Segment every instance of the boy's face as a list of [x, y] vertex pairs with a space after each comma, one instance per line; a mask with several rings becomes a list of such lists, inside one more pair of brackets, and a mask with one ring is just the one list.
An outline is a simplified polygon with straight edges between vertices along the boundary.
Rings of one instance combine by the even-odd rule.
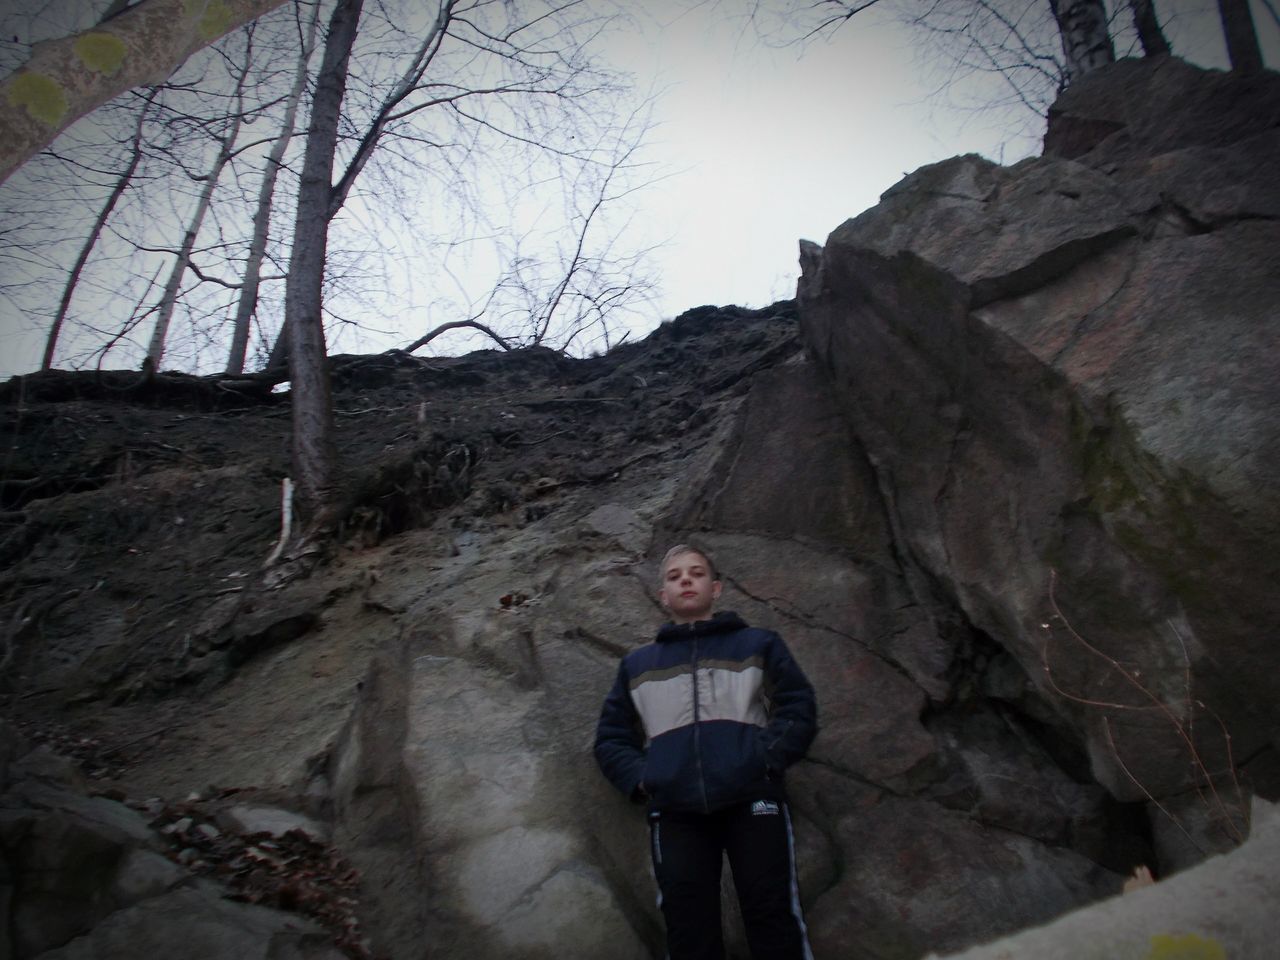
[[685, 623], [709, 619], [712, 607], [721, 594], [721, 582], [712, 578], [710, 566], [701, 554], [692, 551], [678, 554], [669, 559], [663, 571], [663, 583], [658, 595], [661, 602], [670, 613], [674, 622]]

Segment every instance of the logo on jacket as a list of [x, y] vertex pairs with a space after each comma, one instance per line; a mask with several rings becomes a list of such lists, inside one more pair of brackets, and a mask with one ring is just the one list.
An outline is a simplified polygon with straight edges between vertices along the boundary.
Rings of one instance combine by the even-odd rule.
[[757, 800], [752, 803], [751, 811], [753, 816], [770, 815], [779, 815], [779, 806], [777, 802], [766, 800]]

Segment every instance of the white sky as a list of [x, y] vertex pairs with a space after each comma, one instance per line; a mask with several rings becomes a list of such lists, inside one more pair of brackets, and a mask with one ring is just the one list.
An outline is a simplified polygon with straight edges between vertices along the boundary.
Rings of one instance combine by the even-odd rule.
[[[705, 303], [761, 305], [794, 295], [799, 238], [822, 242], [834, 226], [876, 204], [879, 195], [909, 172], [925, 164], [970, 151], [996, 156], [1001, 139], [983, 120], [934, 107], [900, 31], [886, 24], [849, 25], [825, 41], [773, 49], [762, 47], [738, 26], [716, 21], [715, 11], [702, 8], [675, 21], [656, 45], [639, 36], [622, 51], [638, 73], [649, 72], [667, 83], [654, 148], [677, 173], [651, 191], [645, 213], [658, 233], [672, 238], [662, 253], [662, 318]], [[1016, 160], [1039, 146], [1025, 140], [1014, 147]]]
[[[1042, 128], [1016, 138], [997, 116], [950, 109], [935, 96], [905, 29], [872, 9], [806, 47], [764, 48], [738, 25], [721, 21], [723, 9], [705, 5], [679, 18], [680, 0], [652, 0], [673, 9], [671, 23], [658, 40], [636, 36], [621, 52], [639, 74], [657, 75], [669, 84], [657, 144], [667, 162], [686, 171], [656, 189], [645, 206], [650, 224], [673, 238], [662, 254], [664, 294], [658, 303], [662, 319], [703, 303], [759, 306], [794, 295], [799, 238], [823, 243], [835, 226], [877, 204], [879, 195], [917, 167], [972, 151], [1006, 164], [1039, 152]], [[1212, 2], [1155, 0], [1175, 50], [1205, 66], [1226, 66], [1226, 54]], [[1268, 64], [1278, 64], [1275, 23], [1255, 0], [1255, 15]]]
[[[668, 175], [640, 195], [641, 211], [632, 228], [652, 242], [666, 241], [655, 257], [660, 294], [633, 329], [636, 337], [691, 307], [707, 303], [758, 306], [794, 295], [799, 238], [822, 242], [835, 226], [875, 204], [881, 193], [919, 166], [972, 151], [1008, 163], [1039, 151], [1039, 131], [1013, 139], [998, 115], [962, 113], [934, 98], [906, 31], [886, 18], [863, 15], [807, 46], [765, 47], [747, 24], [726, 19], [725, 11], [746, 6], [734, 0], [690, 6], [686, 0], [648, 0], [656, 21], [610, 43], [606, 57], [636, 74], [639, 84], [664, 88], [647, 157]], [[1226, 64], [1212, 0], [1156, 0], [1174, 50], [1207, 67]], [[44, 333], [12, 316], [0, 315], [0, 376], [37, 368]], [[376, 350], [402, 345], [426, 328], [421, 326], [388, 336], [365, 335], [359, 343], [339, 342], [334, 350]], [[1279, 63], [1280, 40], [1273, 17], [1255, 0], [1255, 14], [1268, 64]], [[447, 345], [450, 353], [490, 345], [481, 339], [462, 337]]]

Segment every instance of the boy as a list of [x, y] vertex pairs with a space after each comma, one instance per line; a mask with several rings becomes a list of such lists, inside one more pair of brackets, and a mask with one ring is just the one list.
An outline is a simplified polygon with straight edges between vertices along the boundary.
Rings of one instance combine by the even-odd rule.
[[682, 543], [670, 549], [663, 559], [659, 599], [672, 618], [659, 629], [656, 641], [625, 656], [600, 714], [594, 755], [606, 777], [629, 798], [648, 801], [652, 860], [667, 931], [669, 960], [720, 960], [723, 956], [719, 883], [722, 853], [728, 854], [753, 960], [812, 960], [798, 898], [791, 826], [783, 785], [783, 770], [804, 755], [816, 732], [816, 703], [812, 687], [776, 632], [748, 627], [734, 612], [711, 613], [722, 587], [708, 553]]

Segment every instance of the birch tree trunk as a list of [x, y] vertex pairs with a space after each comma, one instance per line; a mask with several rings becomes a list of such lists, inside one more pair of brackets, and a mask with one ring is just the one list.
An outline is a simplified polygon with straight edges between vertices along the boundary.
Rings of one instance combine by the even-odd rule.
[[80, 277], [109, 217], [123, 194], [130, 184], [142, 157], [142, 134], [149, 109], [160, 88], [153, 88], [146, 97], [140, 110], [131, 141], [130, 159], [118, 178], [102, 207], [73, 265], [64, 288], [55, 317], [51, 324], [41, 365], [42, 371], [51, 369], [59, 337]]
[[1253, 74], [1263, 71], [1263, 60], [1248, 0], [1217, 0], [1229, 58], [1232, 70], [1246, 74]]
[[161, 83], [194, 52], [279, 5], [285, 0], [141, 0], [115, 16], [87, 31], [35, 45], [30, 61], [0, 82], [0, 182], [80, 117], [133, 87]]
[[236, 109], [229, 126], [220, 140], [218, 152], [204, 180], [195, 210], [189, 223], [162, 295], [145, 362], [149, 364], [151, 370], [159, 371], [168, 332], [182, 283], [191, 262], [191, 255], [223, 170], [232, 156], [243, 118], [243, 98], [244, 84], [249, 70], [250, 50], [246, 50], [244, 67], [238, 76], [235, 91]]
[[1145, 56], [1149, 57], [1170, 54], [1171, 48], [1162, 30], [1155, 12], [1154, 0], [1128, 0], [1135, 27]]
[[300, 184], [292, 249], [286, 286], [285, 324], [288, 331], [292, 417], [292, 458], [299, 508], [309, 533], [331, 523], [336, 467], [330, 385], [323, 326], [322, 293], [332, 194], [332, 176], [341, 105], [345, 91], [350, 54], [356, 36], [363, 0], [339, 0], [331, 18], [312, 106]]
[[227, 374], [239, 374], [243, 372], [247, 351], [251, 322], [257, 306], [262, 267], [267, 247], [275, 189], [283, 157], [292, 139], [298, 109], [305, 89], [310, 58], [314, 49], [319, 13], [319, 3], [313, 6], [298, 58], [293, 84], [288, 96], [280, 134], [275, 141], [266, 160], [252, 223], [252, 237], [233, 325], [233, 334], [226, 367]]
[[1064, 85], [1069, 85], [1090, 71], [1115, 60], [1114, 50], [1108, 30], [1106, 9], [1102, 0], [1050, 0], [1050, 6], [1058, 26], [1065, 58], [1066, 76]]

